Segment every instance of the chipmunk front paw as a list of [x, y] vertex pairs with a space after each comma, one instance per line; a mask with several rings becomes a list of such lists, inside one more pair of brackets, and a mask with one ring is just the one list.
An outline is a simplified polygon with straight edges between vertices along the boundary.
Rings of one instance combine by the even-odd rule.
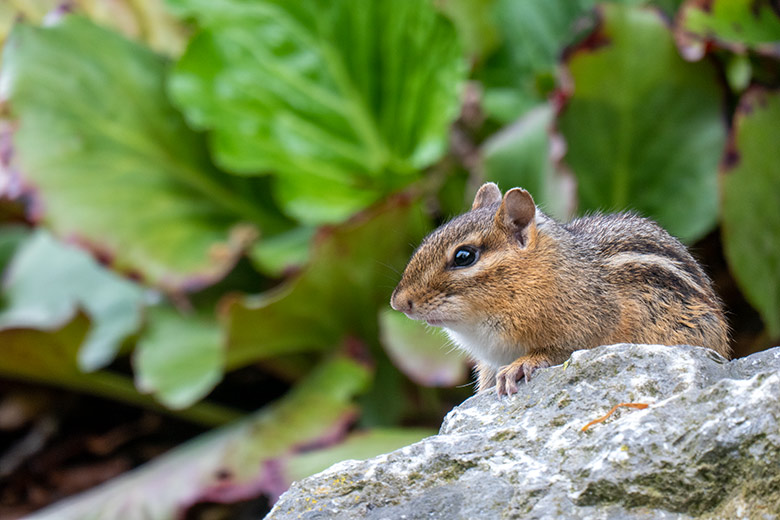
[[508, 395], [512, 395], [518, 392], [517, 382], [524, 378], [528, 383], [533, 372], [540, 368], [545, 368], [551, 366], [550, 363], [546, 357], [535, 355], [530, 355], [518, 358], [512, 363], [501, 368], [496, 375], [496, 391], [499, 396]]

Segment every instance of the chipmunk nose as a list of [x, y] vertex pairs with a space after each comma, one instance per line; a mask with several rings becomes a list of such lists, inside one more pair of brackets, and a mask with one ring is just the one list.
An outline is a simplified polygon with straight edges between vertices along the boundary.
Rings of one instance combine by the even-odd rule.
[[407, 314], [413, 311], [413, 300], [403, 293], [396, 290], [393, 294], [391, 298], [390, 304], [393, 309]]

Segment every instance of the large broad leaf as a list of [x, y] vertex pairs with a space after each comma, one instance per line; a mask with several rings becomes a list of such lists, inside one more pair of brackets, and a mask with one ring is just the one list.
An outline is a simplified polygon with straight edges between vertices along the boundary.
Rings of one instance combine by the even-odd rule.
[[182, 316], [173, 310], [166, 308], [151, 308], [149, 314], [148, 325], [134, 352], [134, 366], [137, 386], [141, 391], [153, 393], [158, 400], [170, 408], [179, 409], [186, 408], [203, 397], [221, 380], [224, 361], [224, 342], [223, 333], [215, 322], [198, 316]]
[[[49, 331], [42, 331], [30, 329], [12, 329], [0, 330], [0, 376], [59, 386], [167, 413], [170, 411], [156, 403], [151, 397], [139, 394], [128, 377], [105, 371], [83, 373], [77, 363], [79, 349], [90, 332], [90, 323], [85, 314], [79, 313], [69, 322], [60, 328]], [[237, 414], [233, 411], [206, 403], [199, 403], [185, 410], [176, 412], [177, 417], [208, 425], [220, 425], [237, 418]]]
[[[0, 278], [5, 279], [4, 271], [11, 261], [17, 250], [29, 235], [29, 231], [22, 226], [10, 224], [0, 226]], [[5, 296], [0, 293], [0, 309], [7, 305], [7, 301]]]
[[422, 322], [411, 320], [399, 312], [386, 308], [379, 313], [380, 335], [382, 344], [394, 364], [416, 383], [427, 386], [452, 386], [462, 383], [466, 378], [466, 361], [460, 353], [453, 352], [454, 348], [445, 333], [439, 329], [433, 329]]
[[282, 354], [329, 349], [341, 344], [350, 335], [361, 338], [376, 338], [377, 308], [386, 306], [401, 269], [408, 258], [411, 244], [417, 243], [422, 235], [424, 222], [419, 206], [411, 204], [407, 199], [396, 197], [379, 207], [363, 213], [339, 227], [321, 230], [315, 241], [310, 263], [297, 278], [282, 288], [254, 297], [232, 297], [223, 302], [222, 309], [228, 332], [227, 365], [232, 368]]
[[481, 151], [482, 163], [486, 180], [496, 182], [503, 191], [516, 187], [522, 187], [531, 193], [535, 203], [551, 216], [561, 219], [569, 218], [574, 206], [574, 191], [569, 180], [556, 170], [552, 154], [551, 132], [553, 109], [547, 105], [542, 105], [527, 112], [522, 118], [493, 135], [482, 144]]
[[313, 238], [316, 232], [316, 227], [300, 226], [292, 230], [256, 242], [249, 252], [249, 257], [253, 263], [260, 271], [276, 277], [280, 277], [287, 272], [298, 268], [308, 262]]
[[8, 1], [0, 2], [0, 48], [12, 30], [14, 23], [20, 20], [24, 20], [37, 23], [41, 21], [45, 15], [53, 10], [61, 4], [60, 0], [23, 0], [19, 1]]
[[109, 2], [96, 2], [92, 0], [76, 0], [76, 12], [83, 13], [95, 22], [115, 29], [128, 37], [143, 41], [156, 51], [169, 55], [176, 56], [180, 55], [185, 46], [189, 32], [184, 25], [169, 13], [165, 5], [165, 0], [145, 0], [141, 2], [134, 0], [113, 0]]
[[[368, 384], [369, 373], [362, 365], [345, 358], [336, 358], [325, 363], [281, 400], [237, 424], [199, 437], [133, 472], [61, 504], [56, 504], [30, 517], [38, 519], [81, 520], [128, 518], [170, 519], [183, 517], [190, 506], [200, 502], [233, 502], [254, 498], [264, 494], [275, 499], [290, 483], [290, 474], [297, 476], [306, 470], [302, 466], [315, 469], [319, 467], [316, 461], [299, 464], [291, 471], [285, 467], [300, 452], [332, 445], [344, 436], [346, 427], [356, 411], [351, 399]], [[397, 437], [381, 445], [374, 445], [371, 455], [397, 447]]]
[[9, 3], [3, 2], [5, 3], [0, 4], [0, 45], [2, 45], [12, 26], [17, 15], [16, 9]]
[[49, 332], [26, 329], [12, 329], [0, 331], [0, 355], [2, 359], [0, 366], [0, 373], [10, 377], [44, 381], [59, 384], [81, 384], [77, 380], [81, 374], [77, 364], [77, 353], [88, 332], [90, 322], [84, 313], [78, 313], [72, 320]]
[[17, 25], [5, 50], [0, 93], [9, 97], [13, 115], [19, 119], [14, 148], [22, 174], [37, 188], [48, 222], [58, 234], [81, 239], [111, 260], [118, 268], [139, 272], [149, 282], [174, 290], [204, 286], [221, 277], [254, 234], [251, 226], [238, 226], [242, 221], [273, 229], [281, 225], [277, 217], [257, 195], [250, 198], [250, 187], [213, 169], [205, 153], [203, 141], [189, 130], [178, 113], [169, 105], [163, 87], [165, 64], [159, 56], [79, 17], [66, 17], [58, 26], [38, 29], [22, 24]]
[[685, 56], [690, 59], [700, 59], [706, 51], [706, 44], [713, 41], [739, 52], [743, 51], [746, 46], [760, 53], [775, 57], [780, 57], [780, 14], [770, 0], [687, 0], [678, 13], [676, 28], [676, 36]]
[[86, 312], [93, 324], [78, 354], [78, 366], [85, 371], [93, 371], [106, 365], [113, 360], [123, 340], [140, 327], [144, 293], [139, 286], [116, 275], [97, 264], [94, 259], [81, 249], [59, 243], [44, 231], [38, 231], [21, 246], [6, 273], [3, 285], [3, 301], [0, 307], [0, 330], [11, 328], [29, 328], [51, 330], [60, 327], [72, 319], [80, 309]]
[[496, 48], [499, 43], [499, 36], [497, 27], [493, 19], [493, 6], [497, 0], [442, 0], [436, 4], [453, 22], [464, 44], [466, 52], [476, 60], [481, 60]]
[[154, 50], [173, 55], [179, 55], [186, 42], [186, 28], [164, 9], [165, 0], [146, 0], [139, 2], [132, 0], [113, 0], [109, 2], [96, 2], [92, 0], [71, 0], [67, 2], [60, 0], [7, 0], [0, 3], [0, 45], [15, 21], [22, 20], [26, 22], [38, 24], [69, 12], [83, 14], [99, 24], [110, 27], [129, 37], [144, 41]]
[[573, 27], [574, 21], [588, 13], [588, 8], [579, 1], [555, 0], [540, 2], [532, 0], [496, 0], [494, 8], [494, 20], [504, 44], [486, 62], [484, 67], [478, 72], [479, 78], [485, 86], [484, 105], [488, 115], [507, 124], [544, 100], [547, 93], [554, 85], [554, 69], [560, 52], [571, 42], [574, 35]]
[[366, 2], [362, 0], [327, 0], [305, 3], [276, 0], [243, 1], [168, 0], [183, 15], [195, 16], [201, 29], [178, 64], [169, 86], [173, 97], [195, 127], [212, 130], [211, 148], [220, 165], [237, 173], [256, 174], [271, 172], [277, 173], [277, 196], [287, 211], [306, 223], [340, 221], [397, 187], [413, 180], [416, 172], [437, 160], [446, 149], [449, 124], [458, 113], [460, 88], [466, 70], [454, 29], [427, 1], [386, 0]]
[[723, 177], [723, 231], [724, 247], [730, 267], [746, 297], [760, 313], [772, 338], [780, 337], [780, 205], [777, 200], [780, 195], [780, 92], [754, 88], [746, 93], [741, 100], [735, 116], [731, 139], [731, 148]]
[[419, 428], [386, 428], [359, 432], [351, 434], [341, 443], [329, 448], [303, 453], [291, 458], [285, 469], [288, 482], [297, 481], [324, 470], [338, 462], [349, 459], [361, 460], [366, 459], [404, 447], [436, 433], [437, 431]]
[[[508, 123], [545, 100], [555, 85], [555, 72], [561, 54], [565, 48], [575, 42], [594, 25], [593, 7], [597, 0], [495, 0], [492, 11], [493, 20], [503, 44], [488, 59], [478, 75], [485, 86], [484, 106], [489, 115], [499, 121]], [[622, 0], [622, 3], [637, 4], [644, 0]]]
[[577, 176], [581, 211], [633, 209], [654, 218], [671, 232], [685, 240], [694, 240], [713, 228], [717, 217], [717, 171], [725, 140], [722, 88], [712, 64], [705, 62], [687, 63], [678, 55], [670, 31], [655, 11], [604, 4], [600, 28], [571, 53], [566, 65], [574, 86], [557, 124], [567, 143], [565, 160]]

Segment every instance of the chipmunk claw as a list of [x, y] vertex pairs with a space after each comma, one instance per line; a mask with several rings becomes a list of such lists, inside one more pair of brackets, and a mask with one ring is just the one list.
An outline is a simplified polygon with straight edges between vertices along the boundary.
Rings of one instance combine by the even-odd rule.
[[545, 359], [533, 356], [524, 356], [519, 358], [512, 363], [501, 368], [496, 375], [496, 390], [499, 397], [506, 395], [509, 396], [517, 393], [518, 389], [517, 382], [523, 379], [528, 383], [532, 374], [538, 369], [549, 367], [550, 363]]
[[516, 365], [512, 364], [504, 367], [500, 370], [496, 376], [496, 390], [499, 397], [506, 395], [512, 395], [518, 392], [517, 382], [520, 378], [524, 377], [524, 373], [522, 365]]

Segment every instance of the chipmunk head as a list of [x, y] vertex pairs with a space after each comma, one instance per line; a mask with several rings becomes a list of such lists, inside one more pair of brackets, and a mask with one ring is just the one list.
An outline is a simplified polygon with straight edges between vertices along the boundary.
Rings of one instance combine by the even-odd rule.
[[533, 277], [534, 251], [538, 246], [537, 219], [538, 213], [530, 193], [519, 188], [510, 189], [503, 197], [495, 183], [487, 183], [482, 186], [477, 193], [470, 211], [445, 224], [427, 236], [411, 258], [391, 299], [391, 306], [411, 318], [453, 331], [498, 330], [509, 325], [502, 322], [502, 314], [508, 313], [507, 298], [521, 296], [514, 293], [521, 289], [506, 281], [527, 275]]

